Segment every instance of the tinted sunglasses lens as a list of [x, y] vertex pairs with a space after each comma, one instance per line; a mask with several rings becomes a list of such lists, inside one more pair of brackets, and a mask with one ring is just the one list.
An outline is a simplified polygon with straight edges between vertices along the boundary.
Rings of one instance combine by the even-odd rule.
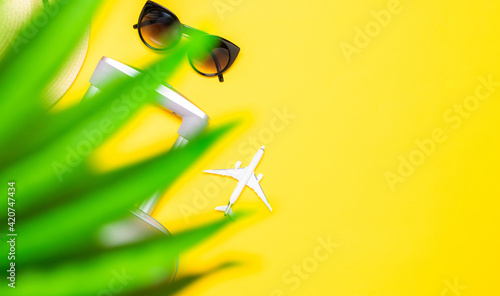
[[154, 10], [147, 13], [141, 20], [139, 29], [143, 38], [146, 43], [154, 48], [163, 49], [174, 46], [179, 40], [182, 35], [182, 29], [178, 20], [168, 13], [163, 11]]
[[190, 57], [193, 67], [200, 72], [205, 74], [212, 75], [218, 74], [223, 71], [228, 67], [230, 57], [229, 50], [223, 43], [217, 44], [217, 46], [202, 52]]

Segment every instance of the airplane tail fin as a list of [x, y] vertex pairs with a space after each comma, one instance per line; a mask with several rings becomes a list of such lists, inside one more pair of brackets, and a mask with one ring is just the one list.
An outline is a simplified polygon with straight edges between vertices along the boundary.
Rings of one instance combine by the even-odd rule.
[[220, 206], [215, 208], [215, 210], [224, 212], [228, 214], [232, 217], [233, 216], [233, 212], [230, 206], [229, 205], [227, 206]]

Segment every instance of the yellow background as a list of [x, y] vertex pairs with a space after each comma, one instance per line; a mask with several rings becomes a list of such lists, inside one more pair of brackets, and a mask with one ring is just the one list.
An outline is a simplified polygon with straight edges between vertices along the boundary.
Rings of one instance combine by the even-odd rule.
[[[212, 127], [232, 116], [251, 118], [250, 122], [224, 140], [164, 197], [155, 215], [172, 233], [221, 216], [213, 207], [226, 204], [237, 182], [201, 174], [202, 170], [228, 167], [239, 159], [246, 165], [261, 144], [268, 148], [256, 172], [265, 174], [261, 184], [274, 210], [271, 214], [251, 190], [246, 189], [234, 207], [235, 211], [254, 208], [258, 214], [250, 221], [234, 225], [207, 243], [181, 258], [180, 274], [205, 270], [225, 260], [244, 260], [244, 266], [213, 274], [181, 295], [340, 295], [344, 296], [477, 295], [498, 295], [499, 240], [498, 236], [500, 144], [498, 140], [500, 87], [496, 86], [489, 98], [474, 106], [473, 94], [481, 87], [480, 77], [500, 81], [499, 4], [495, 1], [388, 0], [366, 1], [309, 1], [219, 0], [157, 1], [175, 12], [182, 22], [229, 39], [241, 47], [241, 54], [223, 82], [199, 76], [186, 65], [172, 84], [210, 115]], [[57, 107], [62, 108], [78, 102], [100, 57], [105, 55], [137, 67], [144, 66], [159, 56], [144, 46], [132, 28], [145, 1], [110, 0], [93, 23], [89, 52], [78, 79]], [[179, 122], [156, 107], [144, 112], [100, 152], [97, 162], [109, 167], [120, 165], [166, 150], [171, 146]], [[432, 139], [435, 129], [441, 129], [447, 138], [419, 161], [414, 170], [391, 188], [387, 180], [387, 172], [397, 173], [402, 158], [422, 156], [416, 142]], [[318, 239], [329, 239], [338, 245], [325, 261], [311, 259], [319, 246]], [[359, 30], [366, 31], [367, 25], [371, 35], [351, 55], [343, 53], [342, 47], [354, 46]], [[371, 12], [389, 9], [397, 10], [383, 26], [374, 24], [376, 17]], [[455, 105], [472, 104], [474, 110], [456, 119], [453, 109]], [[308, 270], [297, 286], [293, 268], [304, 264]], [[276, 112], [290, 113], [289, 121], [282, 121]], [[188, 208], [197, 213], [190, 216], [184, 212]]]

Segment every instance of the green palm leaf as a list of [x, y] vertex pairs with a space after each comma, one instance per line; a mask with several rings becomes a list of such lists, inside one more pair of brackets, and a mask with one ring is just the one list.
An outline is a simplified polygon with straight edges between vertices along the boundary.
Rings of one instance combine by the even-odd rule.
[[[136, 204], [159, 190], [165, 190], [215, 143], [237, 124], [231, 123], [216, 128], [179, 150], [162, 154], [151, 159], [112, 172], [97, 173], [90, 164], [91, 153], [116, 132], [145, 105], [152, 104], [153, 90], [144, 86], [153, 79], [161, 83], [173, 74], [185, 55], [186, 51], [204, 47], [201, 41], [193, 40], [151, 66], [141, 75], [131, 80], [117, 81], [91, 100], [55, 114], [49, 113], [43, 103], [42, 91], [56, 74], [88, 26], [91, 18], [100, 4], [100, 0], [61, 0], [53, 4], [60, 9], [34, 37], [25, 40], [20, 36], [0, 64], [0, 135], [0, 180], [16, 182], [16, 231], [20, 236], [15, 250], [19, 282], [15, 290], [7, 287], [5, 278], [0, 291], [4, 295], [48, 295], [95, 295], [109, 284], [109, 273], [126, 269], [135, 279], [116, 294], [150, 292], [162, 293], [164, 286], [157, 284], [173, 272], [168, 265], [181, 253], [204, 241], [228, 224], [228, 220], [217, 221], [188, 230], [173, 237], [156, 236], [142, 242], [114, 248], [105, 248], [95, 236], [99, 228], [122, 217]], [[68, 152], [87, 140], [84, 131], [98, 130], [104, 120], [111, 126], [99, 138], [92, 142], [92, 151], [80, 157], [76, 163], [68, 164]], [[129, 109], [127, 116], [121, 116], [112, 109], [118, 98], [132, 95], [137, 88], [143, 89], [146, 95]], [[141, 269], [145, 261], [165, 262], [159, 269], [144, 273]], [[198, 274], [181, 280], [170, 293], [180, 289], [202, 275]], [[8, 270], [11, 262], [3, 255], [0, 264], [2, 269]], [[2, 244], [2, 254], [8, 254], [8, 244]], [[7, 220], [6, 211], [2, 211], [1, 219]], [[27, 68], [30, 74], [25, 76]]]
[[[159, 238], [143, 244], [122, 248], [79, 260], [52, 268], [45, 266], [33, 269], [23, 275], [23, 279], [31, 285], [19, 289], [27, 295], [45, 294], [49, 295], [92, 295], [105, 288], [109, 285], [111, 271], [124, 271], [128, 275], [133, 278], [127, 287], [128, 291], [143, 289], [158, 282], [158, 278], [147, 272], [147, 262], [165, 262], [165, 265], [175, 259], [179, 253], [187, 250], [205, 240], [220, 230], [231, 221], [226, 219], [195, 228], [179, 234], [172, 238]], [[155, 272], [167, 275], [172, 270], [164, 269]], [[82, 279], [85, 279], [85, 285], [81, 285]], [[79, 287], [77, 293], [73, 287]]]
[[[3, 73], [0, 77], [0, 117], [2, 121], [0, 128], [0, 147], [5, 146], [11, 139], [15, 137], [21, 129], [42, 114], [44, 108], [41, 92], [61, 68], [62, 63], [69, 55], [89, 25], [91, 17], [99, 6], [101, 0], [83, 0], [61, 1], [57, 0], [52, 6], [59, 8], [59, 12], [52, 17], [46, 14], [50, 20], [45, 26], [39, 26], [35, 21], [26, 25], [36, 29], [37, 33], [34, 37], [25, 37], [21, 35], [14, 42], [0, 63]], [[18, 107], [23, 104], [23, 108]]]

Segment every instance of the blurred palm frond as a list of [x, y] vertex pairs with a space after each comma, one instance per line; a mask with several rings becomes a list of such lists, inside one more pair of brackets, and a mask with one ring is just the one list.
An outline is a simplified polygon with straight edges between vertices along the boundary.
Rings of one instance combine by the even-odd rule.
[[[15, 209], [17, 219], [14, 232], [18, 233], [14, 262], [3, 255], [0, 260], [2, 270], [9, 270], [11, 261], [16, 263], [16, 289], [9, 288], [5, 276], [0, 291], [1, 295], [97, 295], [109, 287], [112, 274], [126, 272], [131, 281], [112, 293], [117, 296], [149, 290], [152, 294], [173, 293], [192, 283], [204, 274], [192, 275], [178, 281], [168, 290], [163, 280], [174, 272], [169, 264], [181, 253], [204, 241], [228, 224], [226, 219], [195, 227], [173, 237], [155, 236], [144, 242], [115, 248], [104, 248], [96, 238], [96, 232], [101, 226], [120, 218], [136, 204], [159, 190], [165, 190], [218, 140], [234, 127], [236, 123], [230, 123], [216, 128], [179, 150], [166, 153], [121, 169], [104, 173], [96, 172], [90, 162], [91, 153], [116, 132], [144, 106], [152, 103], [153, 89], [144, 88], [144, 81], [152, 78], [162, 82], [173, 74], [188, 50], [203, 48], [195, 41], [180, 46], [131, 81], [118, 81], [89, 101], [54, 114], [48, 111], [42, 92], [61, 69], [62, 65], [84, 33], [100, 4], [100, 0], [54, 1], [61, 9], [42, 27], [37, 27], [37, 33], [29, 38], [19, 35], [15, 46], [11, 46], [0, 62], [0, 176], [2, 182], [16, 181]], [[118, 98], [131, 95], [138, 86], [149, 94], [146, 99], [130, 107], [127, 116], [117, 114], [112, 107]], [[101, 137], [95, 137], [89, 153], [73, 153], [84, 142], [89, 142], [87, 132], [99, 130]], [[161, 268], [146, 270], [143, 262], [157, 262]], [[2, 243], [2, 254], [9, 254], [9, 244]], [[0, 214], [2, 221], [7, 221], [7, 208]], [[108, 122], [106, 132], [99, 129], [103, 121]], [[153, 72], [162, 74], [152, 77]], [[33, 22], [25, 26], [35, 26]]]

